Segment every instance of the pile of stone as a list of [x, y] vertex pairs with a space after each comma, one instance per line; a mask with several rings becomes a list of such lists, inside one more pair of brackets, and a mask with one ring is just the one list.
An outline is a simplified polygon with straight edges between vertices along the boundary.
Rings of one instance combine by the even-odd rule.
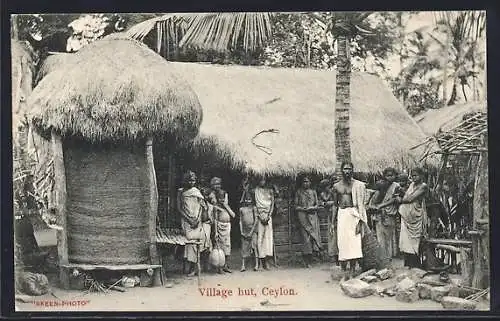
[[441, 281], [439, 275], [428, 275], [427, 271], [415, 268], [403, 273], [396, 275], [395, 271], [389, 268], [385, 268], [378, 271], [374, 269], [365, 272], [352, 279], [345, 281], [343, 279], [344, 273], [336, 266], [332, 271], [332, 279], [336, 281], [340, 281], [340, 286], [343, 292], [347, 295], [354, 298], [361, 298], [376, 294], [382, 297], [394, 297], [398, 301], [407, 303], [411, 303], [421, 300], [432, 300], [441, 303], [445, 309], [464, 310], [475, 310], [478, 302], [466, 299], [471, 293], [471, 289], [461, 284], [461, 279], [457, 279], [451, 278], [446, 282]]

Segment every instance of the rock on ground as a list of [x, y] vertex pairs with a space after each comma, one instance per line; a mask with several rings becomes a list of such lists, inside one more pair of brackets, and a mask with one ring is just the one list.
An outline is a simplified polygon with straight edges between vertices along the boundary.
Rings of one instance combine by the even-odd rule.
[[364, 272], [357, 276], [356, 279], [360, 279], [361, 280], [366, 277], [368, 276], [372, 276], [377, 272], [376, 269], [371, 269], [369, 270]]
[[392, 269], [386, 268], [383, 269], [379, 271], [375, 274], [380, 280], [385, 280], [390, 278], [393, 277], [394, 273]]
[[432, 286], [446, 286], [447, 284], [440, 281], [439, 276], [440, 275], [426, 275], [420, 280], [419, 281], [419, 282], [428, 284]]
[[441, 301], [442, 306], [446, 309], [461, 310], [475, 310], [476, 308], [477, 303], [473, 301], [451, 296], [444, 296]]
[[397, 282], [401, 282], [403, 279], [408, 278], [411, 276], [409, 272], [406, 272], [402, 273], [396, 276], [396, 280]]
[[378, 284], [373, 284], [369, 286], [373, 287], [372, 288], [375, 294], [379, 294], [378, 295], [383, 297], [384, 295], [385, 297], [384, 291], [385, 293], [385, 288]]
[[378, 279], [377, 277], [372, 275], [369, 275], [364, 277], [360, 280], [367, 282], [367, 283], [371, 283], [377, 281]]
[[410, 289], [415, 287], [416, 285], [416, 283], [414, 281], [407, 277], [399, 282], [396, 286], [396, 291], [402, 291]]
[[419, 298], [419, 293], [417, 289], [416, 290], [416, 286], [415, 282], [408, 277], [407, 277], [402, 280], [396, 285], [396, 300], [399, 301], [403, 302], [410, 303], [417, 301]]
[[431, 290], [431, 299], [437, 302], [441, 302], [441, 301], [444, 296], [448, 296], [448, 295], [450, 291], [450, 287], [448, 286], [439, 286], [437, 287], [433, 287]]
[[416, 278], [420, 279], [424, 277], [427, 273], [427, 271], [417, 268], [412, 268], [410, 271], [411, 274]]
[[420, 300], [421, 299], [431, 299], [431, 294], [432, 286], [424, 283], [418, 283], [416, 287], [419, 293]]
[[350, 297], [355, 298], [361, 298], [369, 296], [375, 293], [375, 289], [372, 287], [367, 283], [361, 280], [357, 279], [350, 279], [350, 280], [340, 283], [340, 286], [343, 292]]
[[414, 287], [415, 288], [410, 288], [405, 290], [401, 290], [397, 291], [396, 296], [396, 300], [402, 302], [411, 303], [416, 302], [419, 298], [419, 294], [418, 290]]

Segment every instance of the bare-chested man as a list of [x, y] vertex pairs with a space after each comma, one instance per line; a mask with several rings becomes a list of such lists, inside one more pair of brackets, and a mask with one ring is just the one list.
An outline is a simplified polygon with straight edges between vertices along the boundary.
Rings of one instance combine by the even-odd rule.
[[[334, 184], [333, 190], [334, 194], [334, 202], [337, 214], [337, 231], [339, 256], [338, 258], [341, 264], [342, 269], [346, 272], [344, 279], [348, 279], [354, 277], [357, 260], [363, 257], [362, 253], [361, 234], [361, 222], [367, 222], [367, 218], [364, 203], [366, 191], [365, 184], [352, 178], [353, 170], [353, 165], [349, 162], [342, 162], [341, 169], [342, 179], [338, 182]], [[347, 271], [347, 266], [349, 262], [349, 271]]]

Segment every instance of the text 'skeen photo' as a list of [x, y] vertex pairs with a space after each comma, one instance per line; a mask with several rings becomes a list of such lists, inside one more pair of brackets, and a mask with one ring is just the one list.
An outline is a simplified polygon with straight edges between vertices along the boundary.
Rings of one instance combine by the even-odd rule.
[[11, 16], [13, 185], [15, 311], [257, 311], [490, 310], [490, 266], [486, 67], [486, 11], [327, 12], [115, 13], [19, 14]]

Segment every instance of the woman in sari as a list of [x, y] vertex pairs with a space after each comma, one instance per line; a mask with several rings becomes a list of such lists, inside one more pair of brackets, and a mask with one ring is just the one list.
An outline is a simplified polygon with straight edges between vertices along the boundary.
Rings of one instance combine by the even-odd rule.
[[[196, 181], [196, 176], [194, 172], [188, 171], [184, 176], [184, 187], [179, 189], [177, 201], [177, 208], [181, 216], [181, 224], [184, 234], [188, 240], [200, 240], [202, 244], [200, 250], [202, 252], [206, 250], [210, 251], [211, 246], [210, 237], [210, 231], [205, 228], [203, 211], [208, 211], [208, 208], [204, 198], [199, 189], [195, 187]], [[201, 271], [195, 271], [195, 267], [198, 262], [198, 256], [196, 244], [187, 244], [185, 247], [184, 257], [190, 265], [189, 268], [188, 276], [193, 276]]]
[[319, 208], [319, 202], [317, 194], [315, 190], [311, 189], [311, 183], [309, 177], [305, 176], [302, 180], [302, 186], [297, 190], [295, 198], [295, 209], [297, 213], [303, 240], [303, 256], [306, 268], [310, 268], [313, 260], [313, 251], [318, 253], [321, 251], [320, 226], [317, 212]]
[[275, 202], [273, 189], [266, 186], [266, 179], [262, 177], [254, 191], [255, 204], [257, 212], [257, 216], [258, 220], [257, 225], [257, 254], [262, 266], [265, 270], [269, 269], [267, 259], [273, 256], [274, 241], [273, 238], [272, 215], [274, 208]]
[[424, 173], [422, 169], [417, 168], [412, 171], [412, 181], [403, 197], [398, 197], [397, 200], [400, 204], [399, 209], [399, 213], [401, 217], [401, 227], [399, 244], [400, 250], [404, 255], [404, 265], [410, 268], [421, 266], [419, 254], [419, 250], [421, 238], [425, 235], [426, 231], [427, 217], [425, 199], [428, 189], [424, 181]]

